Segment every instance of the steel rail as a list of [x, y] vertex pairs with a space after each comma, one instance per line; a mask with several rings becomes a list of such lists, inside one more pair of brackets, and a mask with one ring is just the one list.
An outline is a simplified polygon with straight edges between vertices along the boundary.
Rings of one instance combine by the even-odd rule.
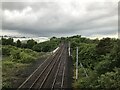
[[58, 66], [57, 72], [56, 72], [54, 80], [52, 86], [51, 90], [53, 89], [56, 81], [57, 77], [60, 67], [62, 61], [61, 60]]
[[[62, 68], [60, 68], [62, 60], [61, 60], [58, 66], [57, 72], [56, 72], [54, 80], [52, 86], [51, 90], [53, 90], [57, 79], [57, 77], [59, 73], [59, 70]], [[60, 88], [64, 87], [63, 86], [64, 79], [65, 71], [65, 60], [64, 62], [64, 66], [62, 75], [62, 79]], [[65, 51], [65, 53], [66, 53], [66, 52]]]
[[[55, 57], [50, 61], [51, 62], [47, 64], [47, 65], [39, 75], [35, 80], [30, 87], [30, 90], [33, 86], [34, 88], [34, 86], [42, 75], [43, 75], [46, 70], [50, 65], [53, 61], [53, 60]], [[59, 52], [58, 51], [58, 53], [59, 53]]]
[[49, 57], [41, 64], [39, 66], [27, 79], [19, 86], [17, 90], [18, 90], [23, 87], [32, 76], [36, 73], [45, 62], [47, 62], [48, 59], [53, 58], [54, 58], [56, 54], [57, 54], [60, 49], [60, 47], [53, 55]]
[[64, 49], [65, 48], [63, 48], [58, 58], [57, 57], [57, 61], [56, 59], [55, 61], [50, 69], [50, 70], [45, 77], [39, 88], [39, 89], [43, 89], [42, 88], [50, 74], [55, 65], [60, 59], [61, 55], [62, 56]]

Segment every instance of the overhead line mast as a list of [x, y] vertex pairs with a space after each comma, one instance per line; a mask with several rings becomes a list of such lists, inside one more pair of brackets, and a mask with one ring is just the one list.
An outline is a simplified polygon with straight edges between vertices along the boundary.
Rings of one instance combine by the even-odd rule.
[[78, 46], [76, 49], [76, 81], [78, 78]]

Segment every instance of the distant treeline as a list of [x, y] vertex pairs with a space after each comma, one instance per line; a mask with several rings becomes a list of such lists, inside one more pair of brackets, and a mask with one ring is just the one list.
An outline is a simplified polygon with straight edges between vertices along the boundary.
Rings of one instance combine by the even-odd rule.
[[15, 43], [13, 39], [14, 38], [9, 38], [7, 39], [2, 37], [1, 40], [1, 44], [4, 45], [10, 45], [15, 46], [21, 48], [26, 48], [31, 49], [38, 52], [49, 52], [54, 49], [59, 45], [60, 41], [61, 40], [55, 37], [52, 37], [49, 41], [45, 41], [45, 42], [38, 43], [34, 40], [33, 39], [27, 40], [27, 43], [23, 43], [19, 40], [18, 39]]

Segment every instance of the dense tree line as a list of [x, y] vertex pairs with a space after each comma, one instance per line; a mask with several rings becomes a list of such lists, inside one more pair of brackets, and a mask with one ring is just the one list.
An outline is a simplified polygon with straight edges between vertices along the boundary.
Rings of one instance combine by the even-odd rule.
[[53, 50], [57, 47], [59, 46], [60, 40], [59, 38], [53, 37], [48, 41], [43, 42], [39, 43], [38, 43], [34, 40], [33, 39], [29, 40], [28, 39], [26, 43], [23, 43], [19, 40], [18, 39], [15, 43], [13, 39], [14, 38], [7, 38], [9, 39], [4, 38], [0, 39], [2, 40], [2, 45], [10, 45], [15, 46], [21, 48], [26, 48], [31, 49], [38, 52], [49, 52]]
[[[82, 37], [78, 35], [79, 36], [75, 36], [68, 38], [71, 43], [72, 54], [74, 62], [75, 64], [76, 60], [76, 48], [78, 45], [79, 51], [79, 77], [77, 81], [75, 81], [74, 86], [76, 88], [99, 88], [108, 89], [115, 88], [116, 89], [120, 88], [120, 54], [120, 40], [118, 39], [108, 38], [104, 38], [100, 40], [96, 39], [92, 40], [87, 38]], [[87, 78], [85, 74], [84, 69], [86, 70], [88, 76]], [[83, 69], [80, 65], [81, 62], [84, 67]]]

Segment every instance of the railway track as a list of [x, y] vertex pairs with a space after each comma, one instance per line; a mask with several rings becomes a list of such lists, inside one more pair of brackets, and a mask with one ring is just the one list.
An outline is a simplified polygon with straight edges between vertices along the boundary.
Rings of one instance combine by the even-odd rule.
[[[60, 63], [59, 62], [58, 69], [57, 69], [57, 72], [56, 71], [55, 78], [54, 78], [53, 84], [52, 84], [52, 89], [54, 89], [54, 88], [64, 88], [63, 86], [65, 86], [63, 85], [64, 84], [64, 77], [65, 77], [65, 63], [66, 63], [66, 59], [67, 57], [66, 57], [67, 51], [65, 50], [65, 52], [63, 52], [63, 56], [61, 57]], [[67, 49], [67, 48], [66, 48]], [[63, 62], [63, 63], [62, 63]]]
[[34, 88], [35, 89], [50, 88], [52, 89], [57, 88], [64, 88], [65, 76], [66, 66], [67, 54], [68, 56], [67, 51], [68, 53], [67, 48], [67, 44], [61, 44], [58, 50], [50, 57], [45, 60], [31, 75], [18, 87], [18, 90], [21, 89], [26, 88], [24, 89], [28, 89], [30, 90]]

